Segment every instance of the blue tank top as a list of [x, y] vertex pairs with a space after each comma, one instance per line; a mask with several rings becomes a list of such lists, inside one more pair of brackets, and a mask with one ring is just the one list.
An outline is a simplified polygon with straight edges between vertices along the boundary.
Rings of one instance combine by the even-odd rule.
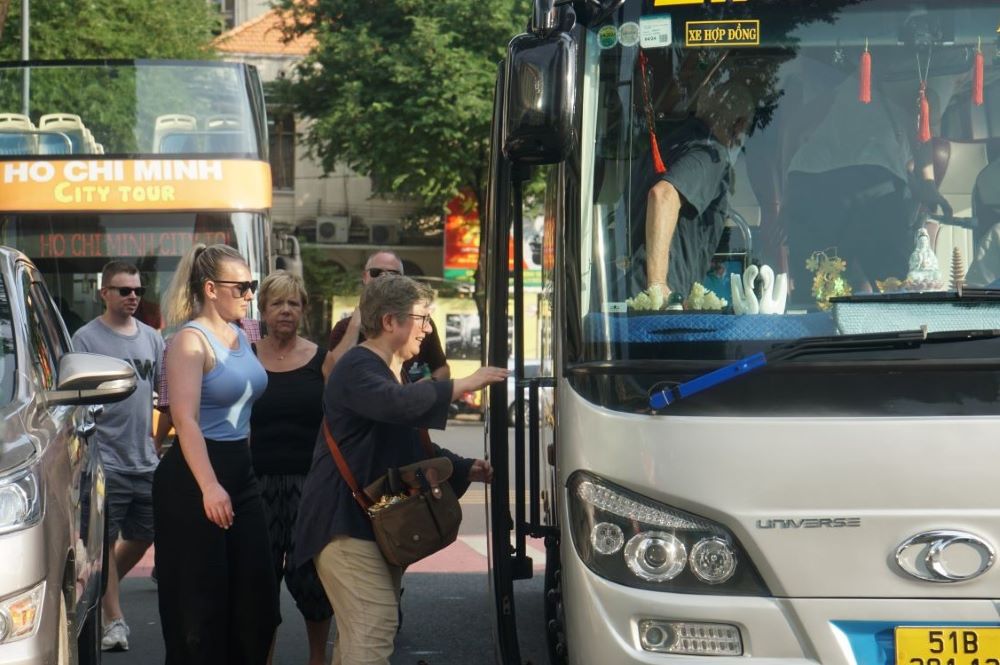
[[222, 441], [235, 441], [248, 438], [251, 409], [253, 404], [265, 390], [267, 383], [267, 374], [260, 362], [252, 352], [246, 336], [241, 329], [231, 323], [238, 335], [238, 349], [234, 350], [221, 343], [214, 334], [204, 326], [192, 321], [185, 325], [201, 332], [210, 343], [215, 357], [215, 365], [202, 379], [199, 422], [204, 438]]

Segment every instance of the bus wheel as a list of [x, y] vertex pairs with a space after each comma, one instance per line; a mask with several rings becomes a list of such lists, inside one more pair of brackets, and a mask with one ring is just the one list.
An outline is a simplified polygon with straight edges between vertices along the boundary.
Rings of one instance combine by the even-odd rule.
[[563, 599], [561, 585], [561, 575], [560, 544], [559, 537], [550, 535], [545, 537], [546, 555], [545, 580], [545, 598], [544, 607], [547, 630], [546, 632], [549, 660], [552, 665], [564, 665], [568, 662], [565, 632]]

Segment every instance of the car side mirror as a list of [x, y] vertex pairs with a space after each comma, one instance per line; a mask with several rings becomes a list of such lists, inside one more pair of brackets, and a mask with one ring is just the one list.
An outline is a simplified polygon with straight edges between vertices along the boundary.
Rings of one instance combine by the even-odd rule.
[[130, 396], [137, 388], [137, 378], [134, 368], [127, 362], [104, 355], [78, 352], [64, 354], [59, 362], [57, 386], [55, 390], [47, 391], [45, 395], [47, 402], [51, 405], [86, 405], [111, 403], [123, 400]]
[[565, 160], [575, 142], [574, 117], [575, 113], [577, 69], [576, 44], [567, 32], [556, 32], [546, 35], [520, 34], [509, 43], [506, 67], [504, 98], [503, 153], [511, 162], [526, 164], [551, 164]]

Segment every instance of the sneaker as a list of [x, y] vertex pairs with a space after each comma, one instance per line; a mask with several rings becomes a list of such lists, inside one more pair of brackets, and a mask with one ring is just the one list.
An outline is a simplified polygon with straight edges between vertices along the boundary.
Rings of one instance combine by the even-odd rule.
[[118, 618], [107, 624], [104, 628], [101, 646], [103, 651], [127, 651], [129, 648], [128, 641], [128, 637], [130, 630], [128, 626], [122, 618]]

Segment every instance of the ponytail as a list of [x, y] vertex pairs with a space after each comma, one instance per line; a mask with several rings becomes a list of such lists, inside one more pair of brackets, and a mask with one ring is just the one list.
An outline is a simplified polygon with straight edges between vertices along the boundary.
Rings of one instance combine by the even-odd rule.
[[245, 259], [233, 248], [227, 245], [217, 244], [208, 247], [201, 243], [196, 243], [180, 260], [164, 299], [165, 320], [168, 326], [180, 325], [194, 318], [202, 306], [204, 297], [203, 288], [205, 281], [218, 278], [220, 266], [223, 261], [232, 260], [246, 264]]

